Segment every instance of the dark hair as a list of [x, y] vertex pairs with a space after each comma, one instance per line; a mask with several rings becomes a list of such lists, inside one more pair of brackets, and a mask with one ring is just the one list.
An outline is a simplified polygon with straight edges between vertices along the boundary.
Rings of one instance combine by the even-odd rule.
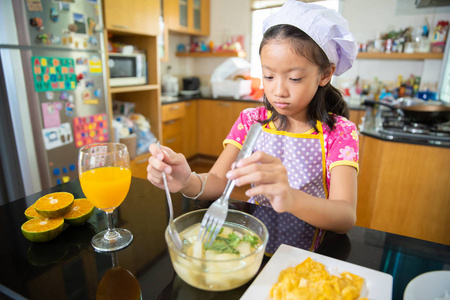
[[[278, 40], [287, 39], [291, 45], [296, 54], [304, 57], [314, 64], [318, 66], [321, 73], [329, 72], [331, 65], [325, 53], [308, 35], [298, 28], [294, 26], [285, 24], [281, 24], [269, 28], [264, 34], [259, 50], [260, 55], [264, 46], [272, 40]], [[307, 121], [317, 132], [316, 124], [317, 120], [326, 123], [332, 131], [336, 120], [329, 112], [349, 118], [349, 111], [346, 103], [340, 91], [329, 82], [324, 86], [319, 86], [317, 91], [308, 107], [307, 114]], [[284, 115], [278, 114], [269, 102], [264, 93], [263, 99], [265, 107], [272, 113], [270, 118], [262, 122], [264, 124], [278, 119], [280, 123], [279, 130], [285, 130], [287, 125], [287, 119]]]

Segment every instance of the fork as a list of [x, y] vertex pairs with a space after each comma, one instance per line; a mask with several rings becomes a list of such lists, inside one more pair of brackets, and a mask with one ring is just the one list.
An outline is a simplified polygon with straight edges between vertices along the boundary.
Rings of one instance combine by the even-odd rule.
[[[162, 174], [165, 190], [167, 200], [169, 209], [169, 216], [168, 231], [171, 238], [176, 248], [180, 250], [182, 247], [182, 243], [178, 233], [174, 225], [173, 218], [173, 207], [170, 192], [168, 186], [165, 172], [163, 170]], [[160, 144], [158, 140], [157, 145], [158, 149], [161, 149]]]
[[[228, 212], [228, 202], [231, 192], [235, 186], [235, 182], [236, 181], [229, 179], [222, 195], [209, 207], [202, 220], [199, 232], [196, 240], [201, 240], [202, 244], [209, 242], [209, 247], [216, 238], [224, 223]], [[254, 123], [250, 128], [246, 138], [235, 162], [235, 165], [240, 159], [249, 157], [259, 136], [262, 131], [262, 127], [260, 123]]]

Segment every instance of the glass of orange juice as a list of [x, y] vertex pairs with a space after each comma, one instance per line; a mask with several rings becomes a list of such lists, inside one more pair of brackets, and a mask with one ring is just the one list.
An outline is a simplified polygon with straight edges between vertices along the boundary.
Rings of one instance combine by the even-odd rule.
[[102, 252], [116, 251], [129, 245], [133, 239], [132, 233], [128, 230], [120, 228], [114, 228], [112, 213], [124, 200], [129, 190], [131, 181], [130, 159], [127, 147], [123, 144], [119, 143], [95, 143], [80, 148], [78, 162], [79, 178], [82, 190], [85, 195], [97, 208], [106, 212], [108, 223], [108, 229], [101, 232], [94, 236], [91, 243], [95, 250]]

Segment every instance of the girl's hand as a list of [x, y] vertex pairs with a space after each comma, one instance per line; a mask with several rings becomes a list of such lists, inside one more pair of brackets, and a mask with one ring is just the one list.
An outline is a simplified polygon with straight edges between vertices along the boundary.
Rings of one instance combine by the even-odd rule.
[[149, 150], [152, 155], [149, 159], [149, 163], [147, 167], [147, 178], [151, 183], [164, 190], [164, 183], [162, 177], [162, 172], [166, 172], [166, 177], [170, 191], [174, 193], [179, 191], [188, 184], [189, 179], [191, 172], [191, 170], [183, 154], [176, 153], [171, 149], [162, 145], [160, 150], [158, 149], [157, 144], [150, 144]]
[[240, 160], [237, 164], [235, 169], [228, 172], [226, 176], [230, 179], [235, 179], [236, 186], [241, 186], [253, 183], [254, 187], [246, 191], [246, 195], [250, 197], [262, 194], [269, 199], [275, 211], [280, 212], [288, 212], [294, 203], [294, 197], [293, 190], [289, 185], [287, 170], [280, 159], [260, 151], [257, 151], [248, 158]]

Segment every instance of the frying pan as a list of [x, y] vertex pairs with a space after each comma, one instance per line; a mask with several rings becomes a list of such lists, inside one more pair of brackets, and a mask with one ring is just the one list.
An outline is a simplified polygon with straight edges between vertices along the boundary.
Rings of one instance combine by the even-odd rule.
[[439, 124], [444, 123], [450, 121], [450, 105], [447, 105], [441, 102], [437, 102], [433, 101], [432, 103], [428, 102], [418, 99], [400, 99], [394, 104], [390, 104], [382, 101], [364, 100], [364, 104], [369, 105], [379, 104], [390, 108], [398, 113], [407, 119], [412, 122], [431, 125]]

